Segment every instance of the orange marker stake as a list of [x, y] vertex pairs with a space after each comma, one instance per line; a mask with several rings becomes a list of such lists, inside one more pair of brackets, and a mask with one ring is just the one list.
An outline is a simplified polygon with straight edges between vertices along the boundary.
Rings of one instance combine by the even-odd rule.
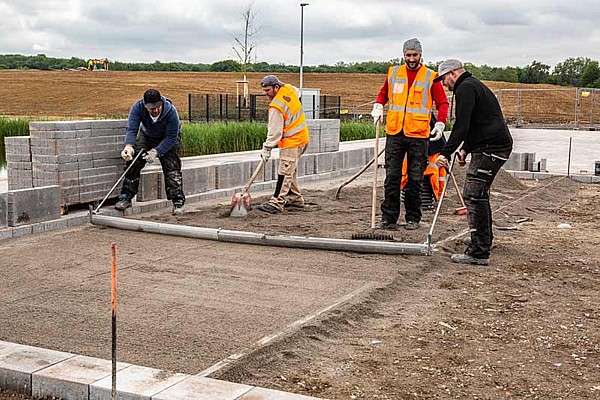
[[116, 245], [113, 241], [111, 244], [111, 298], [112, 320], [112, 382], [111, 399], [116, 400], [116, 370], [117, 364], [116, 360], [117, 342], [116, 308]]

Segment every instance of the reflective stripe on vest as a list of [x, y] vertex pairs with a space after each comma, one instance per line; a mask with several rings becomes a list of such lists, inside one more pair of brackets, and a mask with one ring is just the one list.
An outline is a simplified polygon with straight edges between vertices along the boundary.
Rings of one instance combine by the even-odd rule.
[[406, 65], [389, 67], [388, 76], [388, 96], [389, 102], [387, 119], [386, 120], [386, 133], [393, 135], [403, 131], [407, 137], [427, 138], [429, 135], [429, 121], [433, 102], [431, 96], [431, 90], [435, 73], [426, 67], [421, 66], [411, 87], [407, 89], [408, 80]]
[[302, 105], [295, 91], [288, 85], [283, 85], [268, 106], [275, 108], [281, 112], [284, 118], [284, 124], [282, 138], [278, 144], [279, 147], [289, 148], [294, 147], [298, 147], [307, 143], [309, 135], [305, 115], [302, 109]]

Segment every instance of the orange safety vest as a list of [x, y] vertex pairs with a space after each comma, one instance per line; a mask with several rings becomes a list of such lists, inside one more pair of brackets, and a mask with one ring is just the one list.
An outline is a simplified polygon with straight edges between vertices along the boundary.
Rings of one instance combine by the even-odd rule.
[[303, 146], [309, 142], [309, 132], [304, 112], [302, 110], [302, 105], [294, 89], [287, 85], [281, 86], [278, 92], [268, 106], [274, 108], [281, 112], [284, 118], [284, 123], [282, 139], [278, 142], [278, 147], [283, 148], [291, 148]]
[[388, 96], [389, 102], [386, 120], [386, 133], [393, 136], [403, 130], [405, 136], [417, 138], [428, 138], [430, 131], [430, 119], [433, 101], [431, 94], [431, 88], [433, 84], [433, 80], [438, 74], [424, 66], [421, 66], [411, 87], [407, 89], [408, 81], [406, 65], [390, 67], [388, 73]]
[[[446, 177], [447, 173], [445, 168], [439, 168], [435, 162], [440, 153], [436, 153], [436, 154], [429, 156], [427, 168], [424, 172], [425, 177], [429, 176], [430, 181], [432, 188], [433, 193], [437, 201], [444, 190], [444, 186], [446, 182]], [[407, 166], [407, 161], [405, 157], [403, 164], [401, 188], [404, 188], [408, 181]]]

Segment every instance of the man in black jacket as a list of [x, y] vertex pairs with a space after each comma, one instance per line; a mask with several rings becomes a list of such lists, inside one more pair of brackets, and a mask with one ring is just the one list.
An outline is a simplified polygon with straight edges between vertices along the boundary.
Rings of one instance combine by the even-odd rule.
[[471, 242], [463, 254], [452, 254], [451, 261], [459, 263], [485, 265], [489, 265], [489, 254], [492, 247], [493, 236], [492, 227], [492, 214], [489, 199], [490, 187], [497, 173], [509, 157], [512, 150], [513, 141], [496, 97], [490, 89], [464, 69], [460, 60], [448, 59], [440, 65], [436, 80], [441, 82], [456, 96], [456, 119], [449, 138], [436, 162], [438, 166], [448, 168], [451, 155], [458, 149], [457, 162], [464, 165], [466, 154], [472, 154], [462, 195], [468, 210], [468, 222], [471, 233]]

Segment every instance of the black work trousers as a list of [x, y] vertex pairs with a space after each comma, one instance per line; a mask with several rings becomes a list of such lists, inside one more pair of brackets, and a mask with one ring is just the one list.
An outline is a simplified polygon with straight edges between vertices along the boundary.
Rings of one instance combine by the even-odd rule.
[[504, 153], [500, 154], [482, 153], [472, 153], [466, 176], [466, 181], [463, 192], [463, 198], [468, 210], [467, 218], [471, 234], [471, 243], [465, 253], [477, 258], [489, 258], [489, 254], [492, 247], [493, 238], [492, 223], [492, 213], [489, 198], [490, 188], [492, 183], [500, 169], [509, 157], [510, 152]]
[[402, 131], [395, 135], [387, 135], [385, 149], [385, 162], [386, 176], [384, 184], [384, 199], [381, 206], [382, 220], [391, 223], [396, 223], [400, 213], [400, 187], [402, 179], [402, 171], [403, 161], [406, 154], [408, 179], [405, 192], [405, 196], [406, 222], [420, 222], [422, 214], [421, 209], [421, 194], [423, 182], [423, 175], [428, 163], [427, 153], [428, 147], [428, 138], [407, 138]]
[[[170, 150], [160, 157], [160, 162], [163, 172], [167, 199], [178, 205], [183, 205], [185, 202], [185, 196], [183, 192], [180, 151], [181, 145], [179, 140]], [[137, 159], [135, 163], [125, 176], [122, 187], [121, 194], [126, 196], [132, 198], [138, 193], [139, 187], [139, 182], [141, 171], [147, 163], [142, 156]], [[136, 156], [141, 151], [148, 151], [157, 146], [162, 139], [156, 139], [150, 138], [141, 133], [138, 136], [138, 144], [134, 147]], [[133, 161], [129, 161], [126, 166], [128, 166]]]

